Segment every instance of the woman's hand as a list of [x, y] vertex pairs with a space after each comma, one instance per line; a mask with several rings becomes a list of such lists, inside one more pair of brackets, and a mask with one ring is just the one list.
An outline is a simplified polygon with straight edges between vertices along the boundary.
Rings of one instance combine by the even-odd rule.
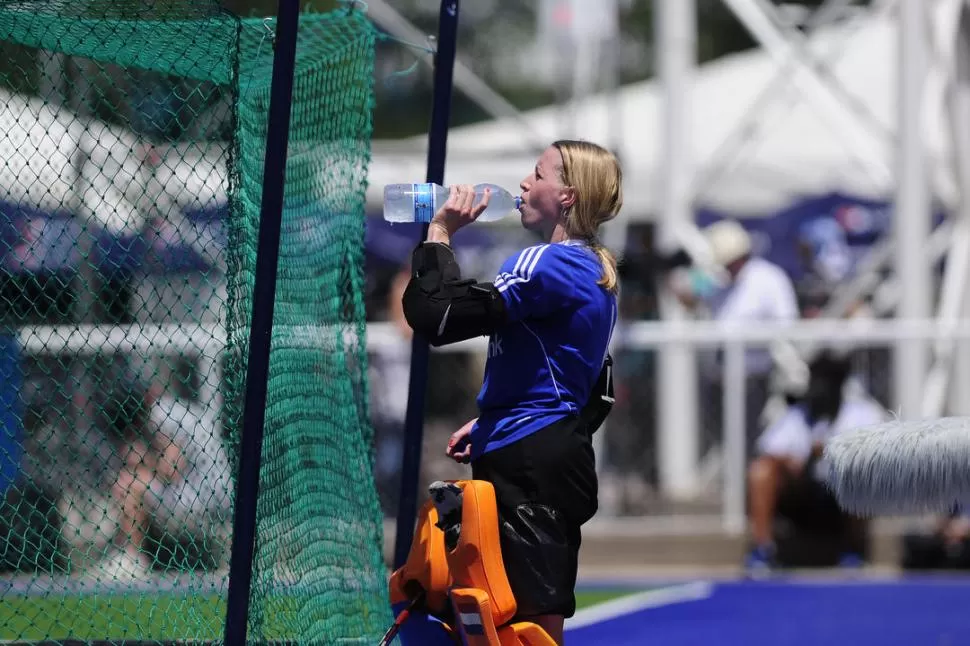
[[475, 188], [471, 185], [456, 185], [451, 187], [449, 198], [433, 217], [429, 227], [428, 241], [449, 243], [451, 237], [461, 228], [475, 221], [488, 206], [490, 195], [490, 191], [486, 189], [479, 204], [475, 204]]
[[445, 452], [447, 456], [460, 463], [467, 463], [470, 459], [471, 449], [470, 434], [473, 427], [477, 421], [477, 417], [468, 422], [450, 436]]

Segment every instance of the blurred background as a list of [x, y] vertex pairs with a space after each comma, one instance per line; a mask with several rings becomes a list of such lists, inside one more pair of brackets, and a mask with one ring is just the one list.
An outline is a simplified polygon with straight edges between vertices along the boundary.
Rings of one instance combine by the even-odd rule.
[[[966, 537], [961, 517], [886, 519], [856, 525], [833, 509], [810, 473], [818, 458], [802, 459], [796, 473], [813, 487], [765, 487], [762, 468], [800, 453], [786, 444], [788, 412], [802, 409], [817, 387], [828, 390], [833, 413], [807, 416], [816, 451], [833, 432], [890, 418], [967, 414], [970, 362], [966, 316], [966, 109], [964, 89], [967, 60], [965, 3], [940, 1], [546, 0], [528, 3], [496, 0], [463, 6], [446, 183], [496, 182], [514, 191], [546, 144], [558, 138], [587, 138], [616, 150], [625, 168], [625, 209], [602, 235], [621, 258], [622, 318], [615, 340], [617, 405], [597, 439], [601, 481], [599, 516], [586, 528], [583, 559], [587, 568], [750, 566], [756, 542], [749, 527], [755, 513], [770, 514], [776, 560], [794, 566], [867, 563], [881, 567], [963, 567]], [[369, 2], [369, 13], [387, 32], [417, 47], [385, 43], [376, 78], [378, 95], [368, 203], [378, 210], [383, 184], [424, 178], [431, 70], [419, 48], [433, 32], [438, 2]], [[415, 232], [373, 219], [368, 230], [373, 412], [378, 433], [378, 483], [388, 514], [395, 509], [400, 430], [406, 406], [407, 334], [397, 303], [404, 281], [399, 271]], [[473, 415], [483, 360], [483, 344], [433, 352], [422, 482], [463, 473], [442, 459], [446, 435]], [[470, 228], [456, 244], [467, 273], [488, 281], [503, 257], [531, 241], [515, 222]], [[847, 373], [812, 368], [824, 356], [849, 365]], [[723, 221], [740, 224], [744, 237], [706, 228]], [[776, 501], [764, 512], [753, 511], [763, 493]]]
[[[625, 209], [602, 234], [621, 259], [621, 319], [614, 341], [617, 405], [596, 440], [600, 476], [600, 512], [585, 530], [583, 568], [607, 571], [635, 567], [737, 570], [756, 546], [749, 528], [755, 508], [767, 519], [776, 558], [790, 565], [845, 565], [849, 556], [878, 567], [965, 567], [970, 561], [970, 531], [960, 510], [944, 518], [880, 519], [858, 528], [809, 488], [784, 499], [762, 476], [794, 461], [798, 477], [812, 483], [818, 448], [833, 431], [888, 418], [970, 414], [970, 331], [966, 325], [970, 210], [970, 33], [964, 0], [476, 0], [462, 5], [446, 183], [497, 183], [514, 192], [544, 147], [559, 137], [590, 139], [615, 150], [625, 169]], [[115, 209], [96, 244], [103, 259], [92, 303], [78, 305], [69, 282], [56, 278], [78, 264], [75, 224], [41, 195], [27, 197], [15, 166], [0, 168], [0, 235], [4, 239], [0, 288], [9, 317], [43, 327], [77, 322], [76, 310], [98, 324], [206, 322], [209, 302], [224, 299], [225, 199], [220, 161], [231, 124], [226, 96], [214, 87], [195, 92], [159, 74], [95, 83], [81, 60], [5, 44], [1, 65], [24, 72], [5, 75], [0, 127], [41, 148], [47, 159], [71, 158], [78, 143], [48, 134], [38, 138], [21, 116], [35, 98], [115, 127], [123, 160], [113, 172], [101, 163], [89, 182], [118, 184], [118, 205], [125, 203], [125, 164], [154, 169], [159, 182], [150, 200], [171, 199], [165, 217], [146, 219], [136, 206]], [[410, 336], [399, 306], [418, 229], [382, 221], [381, 197], [384, 184], [424, 181], [438, 0], [367, 0], [366, 12], [388, 37], [379, 43], [375, 75], [376, 105], [368, 182], [365, 289], [375, 476], [392, 543], [409, 376]], [[474, 414], [485, 354], [484, 339], [432, 352], [421, 483], [467, 473], [444, 458], [445, 438]], [[67, 381], [72, 366], [39, 341], [22, 357], [27, 439], [0, 448], [0, 464], [14, 479], [34, 441], [54, 456], [67, 431], [48, 430], [49, 383]], [[535, 241], [513, 221], [470, 227], [454, 239], [466, 275], [490, 281], [506, 256]], [[165, 382], [180, 383], [206, 410], [222, 367], [182, 351], [146, 370]], [[275, 1], [225, 0], [224, 6], [242, 15], [272, 16]], [[849, 404], [861, 402], [878, 413], [852, 418]], [[821, 356], [848, 367], [833, 372], [818, 367]], [[30, 186], [54, 196], [61, 187], [54, 181]], [[306, 8], [324, 12], [339, 3], [314, 0]], [[150, 252], [135, 267], [133, 245]], [[142, 139], [170, 143], [141, 149]], [[63, 478], [93, 477], [68, 470]]]

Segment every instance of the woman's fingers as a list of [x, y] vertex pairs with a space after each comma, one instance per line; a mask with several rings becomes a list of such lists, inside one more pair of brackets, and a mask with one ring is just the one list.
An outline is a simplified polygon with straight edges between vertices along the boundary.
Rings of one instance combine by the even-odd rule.
[[460, 430], [452, 433], [448, 441], [446, 449], [446, 454], [451, 455], [454, 451], [459, 442], [463, 436]]
[[449, 447], [448, 456], [460, 463], [466, 462], [470, 459], [471, 449], [471, 443], [466, 441], [460, 450], [454, 450], [454, 447]]
[[456, 185], [451, 187], [448, 199], [445, 204], [444, 207], [450, 210], [458, 210], [461, 198], [460, 187]]
[[462, 457], [466, 457], [470, 456], [470, 442], [469, 438], [470, 432], [470, 428], [464, 427], [451, 435], [446, 447], [446, 455], [460, 461]]
[[484, 191], [481, 201], [475, 206], [473, 210], [472, 215], [476, 218], [484, 212], [488, 205], [490, 197], [490, 189], [486, 188]]
[[476, 196], [475, 186], [464, 184], [451, 186], [449, 190], [449, 197], [435, 215], [435, 219], [447, 228], [449, 233], [453, 233], [462, 227], [475, 221], [488, 205], [489, 195], [488, 190], [483, 194], [480, 202], [475, 204]]
[[460, 204], [459, 211], [462, 217], [467, 219], [471, 217], [473, 212], [475, 195], [474, 187], [470, 185], [460, 185], [460, 194], [461, 198], [459, 204]]

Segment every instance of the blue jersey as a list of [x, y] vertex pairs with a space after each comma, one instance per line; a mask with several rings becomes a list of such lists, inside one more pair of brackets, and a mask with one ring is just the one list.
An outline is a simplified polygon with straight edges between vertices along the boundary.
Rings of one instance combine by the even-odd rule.
[[582, 243], [568, 241], [563, 243], [538, 245], [528, 248], [505, 261], [494, 283], [504, 300], [507, 310], [507, 322], [490, 337], [483, 384], [478, 400], [480, 416], [471, 433], [472, 459], [525, 437], [569, 415], [577, 415], [586, 403], [602, 368], [617, 315], [616, 297], [598, 284], [602, 274], [602, 266], [596, 253]]

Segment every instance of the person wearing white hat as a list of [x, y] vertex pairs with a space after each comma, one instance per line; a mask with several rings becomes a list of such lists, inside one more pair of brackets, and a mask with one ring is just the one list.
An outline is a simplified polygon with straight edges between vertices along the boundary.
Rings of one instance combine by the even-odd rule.
[[[717, 287], [695, 291], [693, 297], [706, 305], [711, 318], [727, 326], [745, 326], [795, 321], [800, 315], [793, 282], [782, 268], [755, 254], [751, 235], [736, 220], [722, 220], [703, 229], [702, 234], [707, 244], [708, 260], [718, 274]], [[748, 456], [753, 453], [755, 442], [761, 430], [760, 416], [768, 400], [774, 363], [770, 350], [765, 347], [749, 347], [746, 352], [746, 427]], [[704, 417], [708, 438], [720, 438], [722, 425], [722, 383], [723, 371], [719, 360], [713, 365], [704, 365]]]
[[732, 277], [736, 277], [752, 254], [752, 242], [750, 234], [738, 222], [731, 220], [722, 220], [709, 226], [703, 230], [704, 236], [710, 248], [712, 259], [716, 265], [725, 268]]

